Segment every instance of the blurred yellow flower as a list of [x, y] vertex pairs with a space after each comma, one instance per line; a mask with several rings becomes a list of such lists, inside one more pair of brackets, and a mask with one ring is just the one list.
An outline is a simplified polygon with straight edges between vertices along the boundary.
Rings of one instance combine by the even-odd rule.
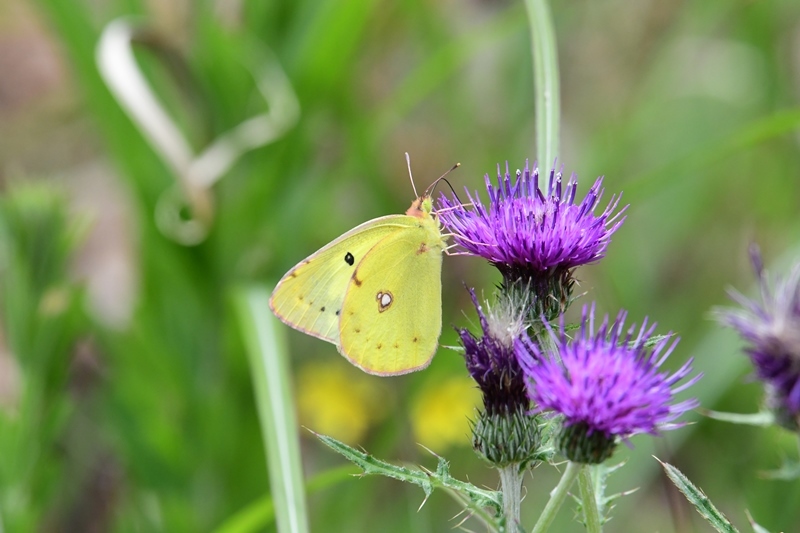
[[360, 371], [348, 365], [342, 361], [334, 360], [329, 362], [307, 364], [298, 372], [296, 392], [299, 418], [301, 424], [316, 432], [330, 436], [349, 444], [356, 444], [361, 441], [372, 424], [380, 420], [385, 415], [387, 404], [385, 391]]
[[466, 445], [471, 443], [470, 430], [468, 418], [474, 418], [475, 409], [481, 401], [481, 395], [473, 381], [467, 375], [429, 381], [416, 396], [412, 409], [411, 425], [417, 442], [440, 454], [451, 446]]

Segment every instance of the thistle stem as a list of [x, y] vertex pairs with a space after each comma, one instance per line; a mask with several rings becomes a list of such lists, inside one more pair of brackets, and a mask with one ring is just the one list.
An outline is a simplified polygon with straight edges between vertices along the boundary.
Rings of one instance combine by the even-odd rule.
[[581, 503], [584, 514], [585, 524], [587, 533], [602, 533], [602, 525], [599, 516], [592, 478], [592, 466], [585, 465], [581, 470], [578, 480], [581, 498]]
[[535, 333], [535, 339], [541, 349], [545, 353], [554, 353], [558, 354], [559, 350], [558, 346], [550, 334], [542, 328]]
[[544, 533], [549, 527], [567, 496], [570, 487], [582, 470], [582, 465], [569, 461], [560, 481], [550, 494], [550, 498], [531, 533]]
[[555, 33], [551, 15], [547, 0], [525, 0], [530, 28], [532, 57], [533, 63], [537, 154], [540, 168], [550, 168], [558, 154], [560, 110], [559, 74]]
[[799, 458], [800, 456], [800, 434], [797, 435], [798, 453]]
[[503, 500], [504, 514], [509, 531], [513, 531], [517, 528], [511, 528], [511, 524], [519, 525], [520, 517], [521, 487], [522, 485], [522, 472], [520, 472], [520, 466], [517, 462], [512, 464], [498, 468], [500, 478]]

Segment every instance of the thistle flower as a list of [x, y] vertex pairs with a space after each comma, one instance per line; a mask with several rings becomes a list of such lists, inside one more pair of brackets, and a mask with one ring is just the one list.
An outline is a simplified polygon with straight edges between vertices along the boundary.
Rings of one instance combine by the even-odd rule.
[[751, 259], [760, 287], [760, 303], [749, 299], [735, 291], [730, 291], [730, 297], [742, 307], [717, 311], [719, 320], [724, 324], [735, 328], [748, 345], [745, 351], [749, 356], [755, 368], [756, 376], [765, 383], [768, 407], [774, 412], [779, 423], [790, 430], [800, 430], [800, 264], [796, 265], [787, 278], [777, 278], [774, 290], [770, 289], [758, 248], [753, 246], [750, 251]]
[[550, 410], [564, 417], [559, 444], [562, 453], [573, 461], [583, 463], [599, 463], [611, 456], [619, 438], [625, 441], [632, 435], [640, 433], [658, 434], [660, 430], [674, 429], [684, 424], [673, 422], [686, 411], [700, 405], [695, 398], [672, 404], [675, 394], [694, 384], [702, 375], [696, 375], [679, 387], [675, 385], [692, 372], [691, 359], [672, 375], [659, 369], [674, 349], [679, 339], [662, 338], [649, 349], [647, 342], [655, 330], [655, 324], [648, 326], [646, 318], [637, 334], [635, 324], [624, 333], [625, 312], [621, 311], [612, 325], [606, 315], [595, 333], [594, 308], [584, 306], [580, 329], [575, 339], [570, 342], [564, 330], [564, 320], [562, 315], [558, 334], [546, 323], [556, 351], [546, 353], [525, 336], [516, 343], [517, 356], [527, 379], [528, 393], [538, 411]]
[[477, 311], [483, 335], [479, 338], [463, 328], [457, 330], [465, 350], [465, 360], [468, 371], [480, 388], [483, 398], [483, 410], [479, 412], [477, 421], [473, 425], [473, 446], [482, 456], [495, 465], [502, 466], [514, 463], [526, 463], [537, 450], [540, 443], [538, 421], [528, 413], [530, 404], [526, 390], [524, 375], [517, 360], [514, 346], [515, 340], [525, 331], [525, 323], [515, 304], [501, 301], [485, 314], [473, 290], [469, 291]]
[[576, 205], [577, 182], [574, 174], [564, 188], [561, 173], [551, 169], [546, 191], [539, 188], [539, 169], [535, 167], [530, 171], [527, 161], [523, 172], [518, 170], [513, 184], [507, 162], [505, 175], [498, 169], [497, 185], [493, 185], [487, 173], [485, 177], [489, 203], [486, 207], [475, 192], [474, 196], [467, 191], [468, 202], [464, 205], [455, 197], [441, 196], [438, 205], [438, 214], [442, 223], [465, 254], [483, 257], [498, 268], [503, 275], [505, 288], [522, 285], [534, 292], [540, 303], [531, 315], [538, 318], [542, 313], [552, 320], [570, 304], [573, 281], [572, 272], [576, 267], [599, 260], [604, 256], [612, 235], [622, 224], [627, 205], [613, 215], [621, 197], [613, 196], [604, 211], [597, 216], [594, 212], [603, 194], [602, 177], [597, 179], [582, 202]]
[[465, 358], [467, 369], [483, 393], [483, 402], [485, 410], [491, 414], [505, 413], [514, 410], [519, 406], [527, 407], [529, 403], [522, 371], [517, 361], [514, 349], [514, 339], [524, 331], [524, 324], [520, 317], [508, 318], [501, 318], [490, 312], [488, 319], [471, 288], [470, 295], [477, 310], [479, 321], [484, 335], [478, 338], [465, 328], [457, 329], [465, 350]]

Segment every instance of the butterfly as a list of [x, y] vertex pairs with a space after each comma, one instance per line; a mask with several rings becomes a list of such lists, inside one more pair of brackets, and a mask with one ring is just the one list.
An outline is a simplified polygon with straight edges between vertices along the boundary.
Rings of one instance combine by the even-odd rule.
[[293, 328], [336, 345], [340, 353], [354, 365], [368, 373], [383, 376], [401, 375], [428, 367], [437, 350], [442, 321], [441, 284], [442, 255], [448, 245], [434, 210], [430, 193], [437, 180], [422, 195], [418, 197], [404, 215], [388, 215], [368, 221], [345, 233], [302, 261], [286, 273], [278, 283], [270, 298], [270, 308], [279, 319]]

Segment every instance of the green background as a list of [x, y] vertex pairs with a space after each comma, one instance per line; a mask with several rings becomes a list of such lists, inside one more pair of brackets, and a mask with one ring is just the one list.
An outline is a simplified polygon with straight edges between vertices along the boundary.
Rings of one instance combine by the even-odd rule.
[[[243, 283], [273, 284], [292, 265], [333, 238], [369, 218], [405, 211], [413, 198], [402, 153], [409, 152], [420, 189], [458, 160], [462, 167], [449, 177], [457, 190], [482, 188], [483, 175], [507, 160], [513, 171], [535, 156], [531, 58], [524, 5], [505, 0], [429, 1], [330, 0], [182, 2], [11, 0], [0, 5], [0, 179], [2, 187], [2, 365], [0, 372], [0, 515], [5, 531], [212, 531], [268, 495], [269, 485], [249, 369], [230, 301], [231, 290]], [[634, 322], [648, 316], [682, 337], [671, 365], [692, 357], [706, 376], [693, 390], [707, 408], [742, 412], [757, 411], [761, 386], [748, 380], [748, 367], [733, 332], [721, 330], [708, 315], [713, 306], [727, 305], [727, 286], [753, 292], [747, 246], [758, 241], [773, 273], [800, 257], [800, 149], [800, 4], [795, 1], [582, 1], [553, 3], [561, 72], [562, 132], [559, 165], [579, 176], [579, 199], [598, 175], [605, 175], [606, 200], [619, 191], [630, 208], [602, 263], [579, 269], [580, 289], [606, 313], [625, 308]], [[277, 142], [245, 154], [213, 189], [217, 212], [207, 240], [185, 247], [162, 235], [153, 219], [158, 200], [176, 180], [109, 93], [95, 69], [94, 48], [104, 25], [121, 15], [138, 15], [188, 66], [182, 77], [164, 57], [143, 50], [136, 56], [171, 115], [196, 149], [266, 107], [240, 60], [244, 51], [270, 48], [284, 67], [301, 103], [299, 123]], [[785, 432], [730, 425], [688, 414], [692, 425], [659, 438], [633, 438], [634, 450], [622, 446], [614, 459], [630, 461], [612, 480], [612, 491], [640, 490], [619, 500], [606, 531], [711, 531], [662, 476], [650, 453], [681, 468], [740, 528], [747, 531], [745, 508], [770, 531], [795, 531], [800, 523], [800, 484], [763, 477], [797, 454], [796, 439]], [[422, 491], [392, 480], [340, 476], [309, 498], [312, 531], [443, 531], [459, 523], [458, 507], [438, 492], [421, 509]], [[379, 457], [434, 466], [433, 458], [409, 434], [410, 400], [424, 382], [466, 372], [455, 354], [442, 349], [429, 371], [380, 383], [396, 400], [391, 414], [358, 444]], [[490, 292], [498, 277], [491, 267], [474, 257], [444, 258], [444, 344], [456, 344], [451, 325], [466, 326], [473, 314], [463, 283]], [[553, 468], [542, 467], [527, 479], [522, 521], [531, 525], [558, 477]], [[494, 488], [496, 475], [465, 447], [447, 452], [455, 475]], [[293, 367], [337, 356], [333, 347], [293, 332], [289, 336]], [[308, 477], [342, 465], [343, 460], [304, 434], [301, 456]], [[580, 531], [569, 505], [552, 530]]]

